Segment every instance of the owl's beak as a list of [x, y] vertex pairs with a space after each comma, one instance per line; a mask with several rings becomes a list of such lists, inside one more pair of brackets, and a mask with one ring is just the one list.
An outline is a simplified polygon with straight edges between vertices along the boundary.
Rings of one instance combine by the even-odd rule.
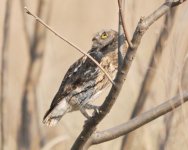
[[97, 39], [98, 38], [94, 37], [92, 39], [93, 45], [92, 43], [92, 48], [96, 48], [100, 45], [97, 44]]
[[97, 41], [97, 39], [98, 38], [94, 37], [92, 39], [93, 42]]

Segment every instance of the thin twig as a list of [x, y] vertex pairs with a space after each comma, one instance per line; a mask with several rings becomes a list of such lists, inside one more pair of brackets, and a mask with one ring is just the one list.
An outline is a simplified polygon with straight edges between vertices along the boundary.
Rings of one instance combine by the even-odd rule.
[[124, 33], [129, 46], [132, 47], [132, 44], [129, 36], [128, 35], [127, 29], [126, 26], [125, 21], [124, 17], [125, 19], [124, 14], [122, 8], [122, 4], [121, 0], [118, 0], [119, 12], [121, 20]]
[[[133, 60], [137, 51], [137, 49], [141, 41], [142, 37], [149, 27], [157, 20], [162, 16], [168, 12], [174, 5], [174, 2], [168, 2], [170, 3], [165, 3], [159, 8], [146, 18], [141, 18], [139, 23], [136, 29], [132, 39], [132, 44], [135, 46], [131, 47], [129, 46], [128, 50], [124, 59], [121, 70], [118, 70], [118, 72], [114, 81], [115, 82], [115, 86], [113, 85], [108, 95], [103, 103], [99, 109], [99, 111], [95, 112], [91, 118], [87, 120], [82, 131], [79, 136], [78, 136], [71, 149], [74, 150], [82, 150], [85, 144], [96, 129], [96, 127], [109, 112], [110, 111], [118, 96], [120, 92], [126, 77], [128, 73], [131, 66]], [[176, 5], [177, 7], [177, 2]]]
[[69, 41], [65, 38], [55, 31], [42, 20], [37, 16], [32, 13], [27, 7], [24, 7], [26, 11], [26, 13], [32, 16], [43, 25], [58, 37], [64, 41], [77, 50], [86, 56], [94, 62], [101, 70], [107, 77], [112, 84], [114, 84], [114, 83], [111, 77], [110, 76], [98, 62], [91, 56], [85, 52], [83, 51], [75, 45]]

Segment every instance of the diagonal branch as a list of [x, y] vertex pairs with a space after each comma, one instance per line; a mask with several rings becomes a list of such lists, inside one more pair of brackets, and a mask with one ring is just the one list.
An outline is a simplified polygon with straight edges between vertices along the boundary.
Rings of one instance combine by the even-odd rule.
[[33, 17], [39, 22], [43, 25], [53, 33], [61, 39], [77, 50], [86, 56], [94, 62], [101, 70], [107, 77], [112, 84], [114, 84], [114, 83], [110, 76], [98, 62], [91, 56], [87, 53], [83, 51], [75, 45], [69, 41], [65, 38], [55, 31], [43, 21], [37, 16], [32, 13], [27, 7], [25, 7], [26, 13], [32, 16]]
[[[149, 90], [151, 86], [152, 81], [155, 75], [155, 74], [152, 70], [158, 68], [157, 67], [156, 60], [159, 61], [163, 50], [165, 46], [165, 41], [168, 39], [169, 35], [170, 32], [172, 28], [174, 23], [173, 24], [175, 17], [174, 18], [175, 13], [175, 9], [171, 14], [171, 16], [167, 15], [166, 14], [165, 20], [165, 24], [163, 30], [161, 32], [159, 39], [156, 44], [155, 47], [155, 49], [151, 57], [148, 71], [147, 72], [142, 85], [141, 88], [139, 96], [137, 101], [137, 105], [136, 105], [132, 114], [131, 118], [135, 117], [138, 113], [139, 114], [143, 107], [143, 105], [145, 101]], [[150, 70], [150, 68], [153, 69], [151, 70]]]
[[[162, 52], [165, 46], [165, 43], [167, 40], [174, 24], [175, 17], [175, 13], [176, 9], [172, 9], [169, 14], [168, 16], [168, 13], [165, 17], [163, 29], [161, 30], [159, 38], [157, 42], [156, 43], [154, 50], [150, 59], [149, 68], [147, 71], [141, 86], [138, 98], [137, 99], [133, 110], [131, 116], [131, 118], [133, 118], [139, 114], [140, 114], [143, 108], [150, 90], [155, 76], [155, 72], [152, 70], [155, 70], [157, 68], [157, 62], [158, 62], [160, 62], [160, 57], [161, 59]], [[128, 135], [124, 137], [122, 141], [122, 148], [120, 149], [128, 149], [125, 147], [131, 143], [130, 141], [133, 137], [131, 137], [131, 135]], [[129, 141], [128, 140], [128, 139], [131, 139]], [[156, 63], [156, 59], [157, 61]], [[130, 138], [128, 137], [130, 136]]]
[[167, 101], [158, 106], [157, 106], [146, 112], [134, 118], [127, 122], [112, 128], [99, 132], [94, 133], [89, 140], [91, 145], [97, 144], [111, 140], [112, 140], [121, 136], [129, 133], [150, 122], [167, 113], [180, 106], [184, 103], [188, 101], [188, 92], [186, 92], [182, 95], [178, 95]]
[[[76, 140], [71, 149], [74, 150], [82, 150], [85, 144], [96, 129], [96, 127], [109, 112], [110, 111], [118, 96], [125, 80], [128, 73], [131, 65], [136, 53], [138, 47], [144, 34], [151, 25], [162, 16], [168, 12], [171, 8], [178, 5], [177, 2], [168, 2], [166, 3], [165, 3], [155, 11], [149, 16], [146, 18], [141, 18], [136, 29], [132, 39], [132, 42], [133, 46], [131, 47], [129, 46], [128, 50], [124, 59], [121, 69], [119, 69], [115, 79], [114, 82], [116, 83], [112, 87], [109, 93], [104, 102], [99, 109], [99, 111], [94, 113], [94, 114], [91, 118], [87, 120], [85, 125], [82, 131]], [[179, 4], [181, 4], [180, 0], [179, 2], [178, 0]]]

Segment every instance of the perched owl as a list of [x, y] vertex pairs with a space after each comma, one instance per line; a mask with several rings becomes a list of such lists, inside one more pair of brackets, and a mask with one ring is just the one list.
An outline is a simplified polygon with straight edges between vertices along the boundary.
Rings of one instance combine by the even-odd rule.
[[[96, 109], [98, 107], [90, 104], [91, 100], [96, 99], [101, 93], [104, 89], [110, 85], [110, 82], [107, 77], [94, 62], [85, 56], [83, 56], [74, 63], [68, 70], [62, 82], [60, 87], [53, 100], [49, 109], [44, 116], [43, 123], [49, 126], [53, 126], [56, 125], [65, 113], [80, 110], [85, 117], [89, 117], [85, 109]], [[118, 66], [118, 49], [117, 51], [118, 43], [118, 33], [113, 30], [104, 30], [99, 32], [93, 37], [91, 50], [87, 52], [107, 71], [110, 76], [114, 79]]]

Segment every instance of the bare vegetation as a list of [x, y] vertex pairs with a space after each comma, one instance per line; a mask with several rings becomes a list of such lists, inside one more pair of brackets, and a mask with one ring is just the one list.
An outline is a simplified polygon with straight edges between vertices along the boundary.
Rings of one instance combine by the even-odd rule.
[[[72, 0], [68, 1], [53, 1], [41, 0], [29, 2], [23, 0], [17, 1], [7, 0], [3, 0], [0, 12], [0, 37], [1, 57], [0, 106], [0, 150], [13, 149], [26, 150], [71, 149], [75, 150], [80, 149], [109, 149], [134, 150], [138, 149], [149, 150], [168, 149], [175, 150], [180, 148], [185, 150], [188, 148], [187, 139], [187, 116], [188, 84], [187, 75], [188, 71], [188, 46], [187, 42], [188, 36], [187, 25], [188, 9], [188, 4], [186, 0], [180, 1], [123, 1], [119, 0], [111, 2], [107, 0], [101, 1], [76, 1]], [[107, 28], [118, 30], [118, 26], [120, 35], [125, 34], [126, 43], [123, 39], [118, 40], [126, 45], [119, 48], [120, 51], [125, 48], [127, 52], [125, 56], [119, 54], [119, 69], [114, 82], [101, 66], [95, 62], [105, 73], [113, 84], [108, 95], [107, 91], [100, 99], [101, 106], [98, 114], [96, 111], [91, 118], [86, 121], [84, 117], [79, 113], [75, 112], [65, 116], [57, 127], [51, 128], [45, 127], [42, 123], [42, 118], [64, 75], [70, 64], [80, 57], [80, 52], [89, 57], [85, 50], [90, 48], [91, 38], [95, 32]], [[35, 20], [24, 12], [24, 6], [27, 6], [27, 13], [34, 16]], [[55, 35], [48, 31], [49, 28]], [[74, 52], [76, 48], [79, 52]]]

